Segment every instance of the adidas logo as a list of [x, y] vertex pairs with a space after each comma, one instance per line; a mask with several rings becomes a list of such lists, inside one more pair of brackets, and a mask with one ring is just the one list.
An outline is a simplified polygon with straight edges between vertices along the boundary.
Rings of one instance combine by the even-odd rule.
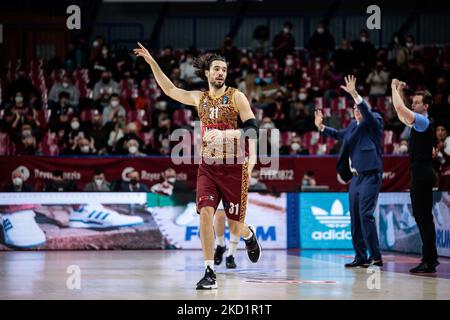
[[330, 212], [327, 211], [315, 206], [311, 206], [311, 210], [315, 218], [322, 224], [328, 227], [333, 228], [344, 228], [350, 225], [350, 216], [349, 212], [345, 213], [341, 201], [336, 199], [333, 203]]
[[5, 219], [3, 222], [3, 228], [4, 232], [5, 232], [13, 228], [13, 226], [10, 221], [9, 219]]

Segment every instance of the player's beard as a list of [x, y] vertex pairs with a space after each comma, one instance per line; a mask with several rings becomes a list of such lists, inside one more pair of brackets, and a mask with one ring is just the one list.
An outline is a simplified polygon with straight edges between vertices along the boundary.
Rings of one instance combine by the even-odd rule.
[[222, 83], [217, 82], [219, 81], [213, 80], [215, 81], [211, 81], [210, 84], [210, 85], [216, 89], [220, 89], [221, 88], [225, 85], [225, 81], [222, 80]]

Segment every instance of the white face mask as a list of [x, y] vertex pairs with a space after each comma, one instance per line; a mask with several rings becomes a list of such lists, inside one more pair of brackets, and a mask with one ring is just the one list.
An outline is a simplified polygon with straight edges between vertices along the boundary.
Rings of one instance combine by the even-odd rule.
[[130, 154], [134, 154], [137, 153], [138, 149], [136, 146], [130, 146], [128, 149], [128, 150]]
[[62, 85], [65, 89], [66, 88], [69, 86], [69, 83], [65, 82], [63, 82]]
[[21, 186], [23, 182], [22, 178], [18, 177], [17, 177], [12, 180], [14, 185], [17, 186]]
[[305, 101], [307, 98], [307, 94], [303, 93], [300, 93], [298, 96], [300, 101]]
[[368, 38], [364, 36], [360, 38], [361, 42], [365, 43], [366, 41], [367, 43]]
[[176, 178], [175, 177], [171, 177], [167, 179], [168, 182], [172, 184], [174, 184], [176, 182]]
[[115, 107], [119, 106], [119, 101], [117, 100], [113, 100], [111, 101], [111, 105], [113, 108], [117, 108]]
[[77, 130], [78, 129], [80, 125], [79, 122], [75, 121], [73, 122], [71, 122], [71, 127], [73, 130]]
[[258, 179], [253, 177], [251, 177], [250, 180], [250, 185], [256, 185], [258, 183]]
[[286, 34], [288, 34], [290, 31], [290, 29], [288, 28], [283, 28], [283, 32]]
[[400, 145], [399, 150], [400, 153], [407, 153], [408, 151], [408, 146], [403, 144], [404, 145]]
[[102, 52], [103, 55], [107, 55], [108, 54], [108, 50], [107, 49], [103, 49]]
[[99, 186], [103, 183], [103, 179], [95, 179], [95, 182], [97, 186]]
[[25, 137], [31, 136], [31, 131], [29, 130], [25, 130], [22, 132], [22, 136]]
[[324, 28], [318, 28], [317, 31], [319, 34], [323, 34], [324, 32]]
[[90, 146], [82, 146], [84, 147], [80, 147], [82, 148], [80, 149], [82, 153], [89, 153], [90, 148], [88, 147]]
[[412, 48], [413, 47], [413, 43], [411, 42], [407, 42], [406, 45], [407, 48]]
[[18, 103], [22, 103], [23, 101], [23, 97], [21, 96], [16, 96], [15, 98], [15, 102]]
[[292, 66], [294, 62], [293, 59], [287, 59], [286, 62], [286, 66], [290, 67], [291, 66]]
[[295, 142], [296, 143], [292, 143], [291, 145], [291, 149], [295, 151], [299, 150], [300, 148], [300, 144], [299, 144]]

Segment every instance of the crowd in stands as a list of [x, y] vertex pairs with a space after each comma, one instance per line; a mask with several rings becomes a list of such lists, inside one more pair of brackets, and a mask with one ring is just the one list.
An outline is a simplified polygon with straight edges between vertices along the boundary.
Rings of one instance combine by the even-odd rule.
[[[326, 117], [325, 124], [338, 128], [345, 127], [351, 119], [352, 102], [340, 89], [347, 74], [354, 74], [358, 80], [358, 90], [384, 118], [383, 151], [388, 154], [407, 154], [409, 130], [395, 116], [390, 98], [390, 82], [393, 77], [408, 83], [410, 94], [416, 90], [429, 89], [435, 98], [429, 114], [447, 133], [450, 116], [450, 47], [424, 47], [416, 43], [413, 36], [395, 34], [388, 48], [378, 48], [370, 41], [368, 32], [362, 29], [359, 39], [334, 39], [324, 23], [319, 24], [304, 48], [299, 48], [292, 34], [292, 23], [286, 22], [281, 30], [273, 39], [269, 39], [269, 30], [264, 25], [255, 29], [250, 49], [236, 48], [231, 37], [225, 37], [217, 52], [226, 57], [229, 62], [227, 85], [236, 87], [248, 97], [261, 128], [280, 130], [279, 152], [286, 155], [333, 154], [338, 152], [339, 145], [320, 136], [314, 125], [313, 116], [315, 108], [322, 108]], [[183, 105], [170, 99], [162, 93], [151, 74], [150, 69], [143, 59], [138, 59], [128, 50], [121, 48], [113, 51], [102, 37], [97, 37], [90, 46], [84, 37], [70, 43], [66, 58], [56, 57], [50, 60], [10, 61], [0, 75], [0, 155], [126, 155], [130, 156], [169, 155], [174, 144], [169, 135], [177, 128], [193, 129], [194, 122], [198, 117], [193, 107]], [[193, 59], [204, 52], [195, 49], [175, 50], [168, 46], [160, 52], [152, 51], [162, 69], [176, 86], [189, 90], [208, 87], [194, 74]], [[445, 153], [445, 144], [438, 144], [439, 152]]]

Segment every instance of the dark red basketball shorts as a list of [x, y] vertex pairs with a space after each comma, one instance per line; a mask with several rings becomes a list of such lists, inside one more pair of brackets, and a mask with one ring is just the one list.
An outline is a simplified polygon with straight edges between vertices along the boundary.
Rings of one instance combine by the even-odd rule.
[[244, 222], [246, 213], [248, 189], [249, 180], [248, 175], [248, 162], [240, 164], [209, 164], [201, 163], [199, 166], [197, 180], [197, 193], [196, 198], [198, 214], [203, 207], [212, 207], [216, 210], [221, 199], [228, 219]]

